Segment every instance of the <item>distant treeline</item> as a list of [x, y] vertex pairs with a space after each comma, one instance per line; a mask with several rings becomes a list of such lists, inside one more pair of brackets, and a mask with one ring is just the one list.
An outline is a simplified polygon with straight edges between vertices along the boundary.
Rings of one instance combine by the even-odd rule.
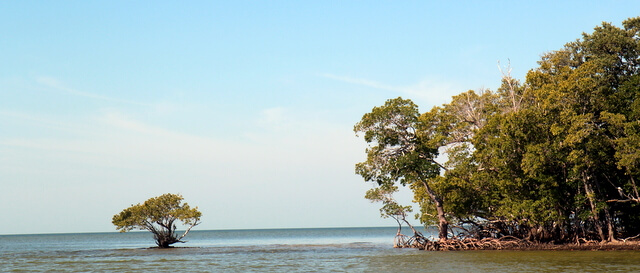
[[399, 98], [393, 99], [367, 113], [353, 129], [369, 143], [366, 161], [356, 165], [356, 172], [367, 181], [375, 182], [377, 187], [367, 195], [369, 199], [384, 202], [383, 215], [403, 220], [408, 208], [395, 203], [391, 196], [399, 184], [410, 188], [420, 209], [418, 217], [424, 225], [438, 225], [442, 241], [453, 238], [498, 238], [510, 236], [535, 242], [569, 243], [583, 240], [616, 241], [640, 234], [640, 91], [640, 17], [624, 20], [622, 29], [606, 22], [576, 41], [567, 43], [562, 49], [543, 54], [538, 67], [529, 71], [524, 82], [511, 78], [508, 65], [502, 67], [502, 86], [497, 90], [468, 91], [453, 97], [451, 102], [422, 113], [412, 101]]

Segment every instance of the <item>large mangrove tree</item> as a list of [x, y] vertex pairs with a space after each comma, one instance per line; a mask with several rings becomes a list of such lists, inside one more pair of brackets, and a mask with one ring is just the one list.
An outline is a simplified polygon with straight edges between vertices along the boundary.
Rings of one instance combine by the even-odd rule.
[[583, 240], [614, 241], [637, 236], [640, 232], [640, 196], [637, 184], [640, 176], [640, 17], [625, 20], [622, 29], [606, 22], [561, 49], [543, 54], [538, 66], [528, 72], [523, 82], [513, 79], [506, 70], [499, 90], [468, 91], [453, 97], [450, 103], [435, 107], [422, 115], [412, 101], [400, 98], [393, 99], [365, 114], [355, 128], [369, 144], [366, 161], [358, 164], [355, 171], [365, 179], [387, 189], [398, 183], [411, 189], [420, 210], [418, 218], [424, 225], [438, 225], [440, 240], [472, 238], [476, 239], [513, 237], [533, 242], [569, 243]]

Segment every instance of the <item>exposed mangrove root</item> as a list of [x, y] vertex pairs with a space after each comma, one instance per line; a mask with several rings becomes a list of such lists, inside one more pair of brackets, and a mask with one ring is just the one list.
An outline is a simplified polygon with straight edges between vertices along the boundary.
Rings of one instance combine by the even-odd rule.
[[453, 239], [442, 241], [437, 241], [431, 242], [425, 246], [426, 250], [455, 251], [453, 250], [494, 250], [527, 248], [533, 245], [530, 241], [508, 236], [506, 236], [499, 239], [493, 238], [473, 239], [475, 238]]
[[432, 241], [425, 245], [425, 250], [440, 251], [470, 250], [493, 250], [512, 249], [525, 248], [533, 245], [527, 240], [523, 240], [515, 238], [503, 238], [499, 239], [491, 238], [478, 239], [468, 238], [463, 239], [452, 239], [444, 241]]
[[399, 234], [394, 242], [394, 247], [399, 248], [416, 248], [421, 250], [434, 251], [452, 251], [475, 250], [640, 250], [640, 241], [633, 241], [629, 240], [625, 242], [603, 242], [592, 240], [580, 239], [575, 243], [570, 243], [558, 244], [533, 242], [526, 239], [521, 239], [511, 236], [504, 236], [500, 238], [485, 238], [481, 239], [467, 238], [457, 238], [441, 241], [435, 241], [429, 240], [420, 235], [410, 237], [405, 235]]
[[475, 239], [471, 238], [457, 239], [451, 239], [442, 241], [433, 241], [426, 238], [420, 234], [415, 235], [410, 237], [405, 235], [400, 234], [396, 236], [394, 243], [394, 247], [399, 248], [414, 248], [431, 251], [446, 251], [469, 250], [492, 250], [515, 249], [524, 249], [532, 247], [535, 244], [527, 240], [515, 238], [516, 237], [506, 236], [499, 239], [493, 238]]
[[413, 248], [424, 249], [424, 247], [427, 243], [429, 240], [424, 237], [420, 232], [416, 232], [413, 236], [407, 236], [403, 234], [397, 234], [395, 238], [394, 239], [394, 248]]

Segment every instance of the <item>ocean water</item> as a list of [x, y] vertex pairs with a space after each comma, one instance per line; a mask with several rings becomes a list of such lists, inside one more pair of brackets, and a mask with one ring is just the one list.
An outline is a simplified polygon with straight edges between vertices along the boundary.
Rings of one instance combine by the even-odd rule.
[[[431, 252], [408, 249], [393, 249], [392, 244], [395, 228], [323, 228], [315, 229], [231, 230], [201, 231], [194, 230], [187, 237], [188, 242], [171, 249], [155, 249], [151, 233], [146, 232], [30, 235], [0, 235], [0, 272], [428, 272], [640, 272], [640, 252], [636, 251], [487, 251]], [[429, 230], [424, 233], [433, 235], [433, 231]]]

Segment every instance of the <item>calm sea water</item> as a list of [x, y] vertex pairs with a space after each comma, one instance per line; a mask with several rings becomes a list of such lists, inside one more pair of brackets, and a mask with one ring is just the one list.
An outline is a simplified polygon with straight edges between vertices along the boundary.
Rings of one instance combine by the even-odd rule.
[[225, 231], [192, 231], [187, 237], [189, 242], [172, 249], [154, 249], [151, 234], [146, 232], [38, 235], [10, 235], [0, 236], [0, 272], [7, 272], [428, 272], [640, 272], [640, 252], [634, 251], [489, 251], [429, 252], [412, 249], [395, 249], [391, 247], [395, 228], [329, 228], [322, 229], [229, 230]]

